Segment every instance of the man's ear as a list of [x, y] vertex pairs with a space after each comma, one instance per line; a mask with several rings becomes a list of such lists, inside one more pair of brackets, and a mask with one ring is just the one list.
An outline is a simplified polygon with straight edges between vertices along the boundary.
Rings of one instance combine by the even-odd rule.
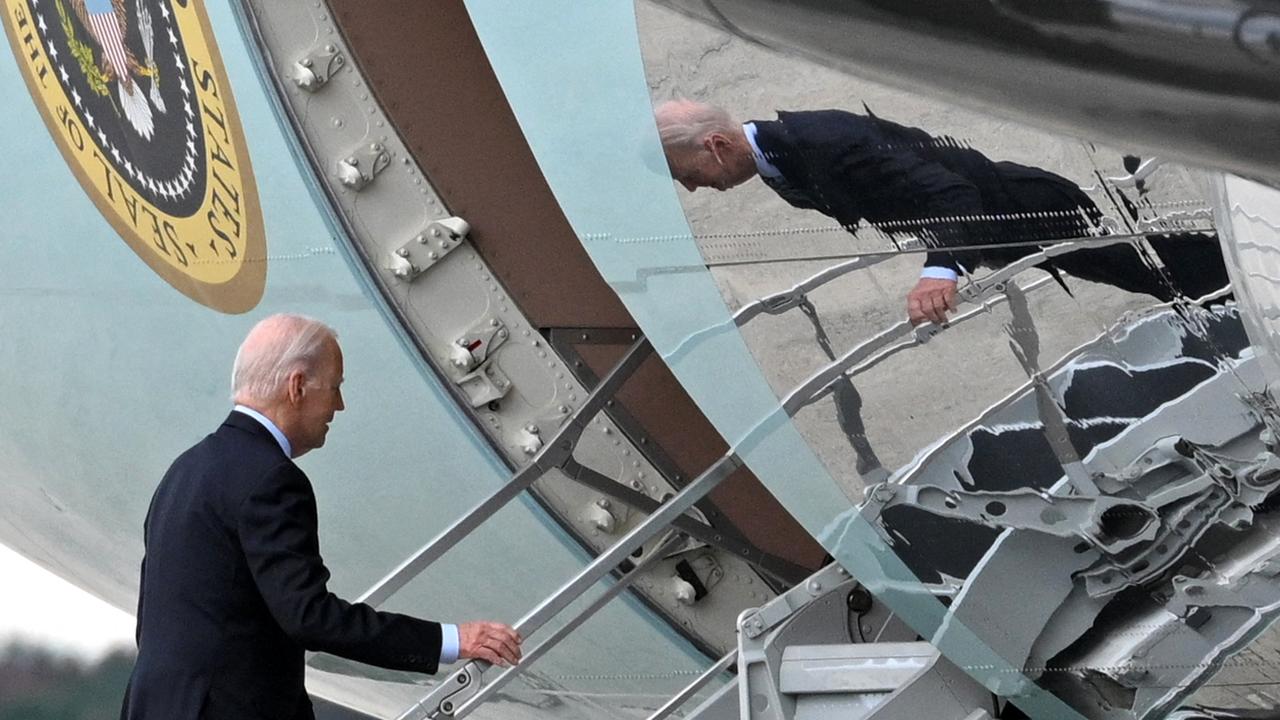
[[731, 141], [728, 136], [718, 132], [711, 132], [704, 139], [704, 146], [708, 152], [710, 152], [720, 166], [724, 166], [723, 153], [731, 147]]
[[292, 403], [296, 403], [301, 400], [305, 388], [306, 380], [304, 373], [300, 371], [294, 371], [287, 376], [286, 387], [288, 400]]

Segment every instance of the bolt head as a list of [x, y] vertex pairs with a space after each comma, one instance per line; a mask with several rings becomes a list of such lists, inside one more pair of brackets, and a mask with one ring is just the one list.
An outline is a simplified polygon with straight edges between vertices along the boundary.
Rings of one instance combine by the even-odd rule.
[[301, 65], [308, 68], [312, 67], [313, 61], [309, 58], [305, 58], [301, 61]]
[[402, 258], [406, 258], [409, 256], [409, 252], [407, 248], [399, 248], [396, 252], [397, 255]]

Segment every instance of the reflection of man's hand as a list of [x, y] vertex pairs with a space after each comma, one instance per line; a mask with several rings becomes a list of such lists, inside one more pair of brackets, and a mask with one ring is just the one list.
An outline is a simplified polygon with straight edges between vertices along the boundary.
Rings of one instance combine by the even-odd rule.
[[956, 310], [955, 304], [957, 281], [931, 278], [921, 278], [907, 296], [907, 305], [909, 320], [914, 326], [929, 321], [941, 325], [947, 322], [946, 312]]
[[521, 637], [509, 626], [499, 622], [465, 622], [458, 626], [459, 640], [459, 657], [466, 659], [479, 659], [498, 666], [505, 666], [517, 663], [521, 656]]

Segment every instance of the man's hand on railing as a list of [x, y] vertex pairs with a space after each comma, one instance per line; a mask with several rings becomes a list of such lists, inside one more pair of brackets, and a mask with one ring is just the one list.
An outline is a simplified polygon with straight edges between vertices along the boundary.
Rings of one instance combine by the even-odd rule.
[[459, 642], [459, 657], [466, 659], [480, 659], [495, 665], [504, 667], [516, 664], [521, 658], [521, 644], [522, 640], [515, 630], [506, 624], [486, 621], [463, 622], [458, 626]]
[[942, 325], [947, 322], [946, 312], [956, 310], [956, 295], [957, 281], [951, 280], [922, 277], [907, 296], [907, 305], [909, 320], [914, 326], [929, 321]]

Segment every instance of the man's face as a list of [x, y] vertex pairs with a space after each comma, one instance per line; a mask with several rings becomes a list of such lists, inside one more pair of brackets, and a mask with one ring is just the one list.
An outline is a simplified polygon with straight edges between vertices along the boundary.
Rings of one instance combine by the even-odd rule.
[[299, 447], [294, 448], [295, 455], [323, 446], [331, 422], [336, 414], [345, 408], [341, 392], [341, 385], [343, 381], [343, 360], [341, 351], [336, 341], [328, 340], [324, 359], [307, 379], [298, 407]]
[[708, 187], [723, 191], [742, 183], [750, 176], [740, 177], [741, 173], [734, 171], [737, 161], [727, 143], [721, 142], [718, 136], [712, 135], [698, 148], [682, 148], [669, 150], [667, 154], [668, 162], [673, 178], [691, 192], [701, 187]]

